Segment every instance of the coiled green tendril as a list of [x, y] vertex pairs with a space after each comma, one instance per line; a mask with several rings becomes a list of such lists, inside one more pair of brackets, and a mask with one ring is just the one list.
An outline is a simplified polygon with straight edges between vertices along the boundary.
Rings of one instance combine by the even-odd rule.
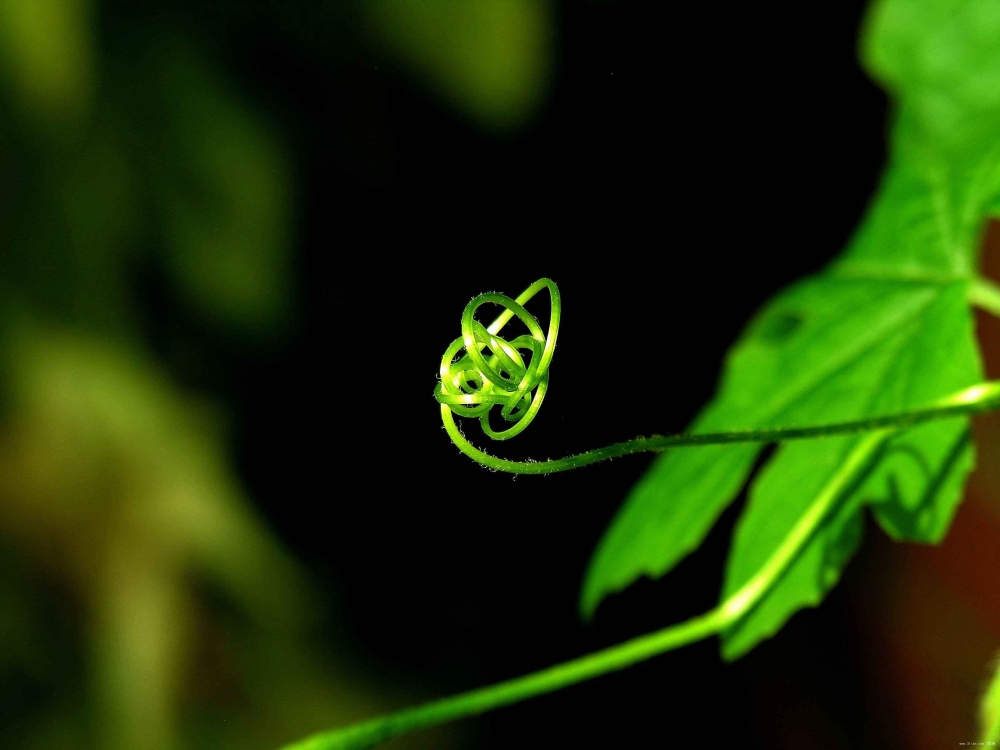
[[[770, 442], [852, 433], [864, 433], [775, 550], [745, 584], [710, 611], [674, 625], [541, 670], [346, 727], [318, 733], [288, 746], [284, 750], [365, 750], [407, 732], [482, 713], [582, 682], [720, 633], [747, 614], [778, 581], [839, 502], [876, 461], [882, 449], [901, 431], [925, 422], [1000, 408], [1000, 380], [978, 383], [911, 410], [840, 423], [649, 437], [618, 443], [573, 456], [538, 462], [520, 462], [497, 458], [472, 446], [457, 428], [453, 415], [478, 417], [487, 436], [503, 440], [521, 432], [536, 415], [544, 397], [561, 311], [558, 289], [550, 279], [541, 279], [514, 300], [499, 294], [484, 294], [472, 300], [462, 316], [462, 337], [451, 344], [442, 359], [440, 382], [435, 390], [446, 431], [463, 453], [489, 468], [515, 473], [544, 474], [575, 468], [617, 456], [682, 446], [751, 442]], [[537, 322], [523, 306], [545, 287], [551, 292], [551, 309], [548, 335], [544, 337]], [[1000, 289], [979, 279], [970, 292], [970, 301], [1000, 316]], [[485, 327], [473, 318], [478, 308], [490, 302], [506, 308], [497, 319]], [[530, 332], [507, 341], [498, 334], [516, 314]], [[489, 424], [489, 411], [498, 404], [502, 418], [514, 424], [508, 430], [494, 431]]]
[[[478, 295], [466, 306], [462, 318], [462, 335], [447, 348], [441, 360], [440, 379], [434, 394], [449, 422], [452, 413], [464, 417], [478, 417], [484, 434], [496, 440], [506, 440], [522, 432], [536, 416], [547, 392], [550, 366], [554, 351], [560, 321], [561, 301], [557, 285], [545, 277], [534, 283], [515, 299], [496, 293]], [[545, 335], [535, 317], [523, 306], [543, 289], [548, 289], [550, 296], [549, 331]], [[483, 326], [474, 316], [479, 308], [492, 303], [505, 309], [489, 326]], [[501, 330], [515, 315], [530, 332], [507, 341], [500, 335]], [[512, 425], [496, 432], [490, 424], [490, 412], [499, 404], [501, 417]]]
[[[440, 381], [433, 392], [441, 407], [443, 425], [456, 446], [469, 457], [490, 469], [519, 474], [546, 474], [560, 472], [617, 457], [644, 452], [659, 452], [671, 447], [748, 442], [773, 442], [870, 431], [888, 427], [903, 429], [932, 420], [990, 410], [1000, 405], [1000, 381], [981, 383], [949, 395], [918, 409], [832, 424], [764, 428], [711, 433], [660, 435], [620, 442], [572, 456], [541, 461], [514, 461], [496, 457], [473, 446], [458, 428], [452, 416], [478, 417], [485, 435], [497, 440], [506, 440], [522, 432], [536, 416], [548, 389], [549, 372], [561, 315], [561, 300], [556, 283], [544, 277], [533, 284], [514, 300], [497, 292], [480, 295], [467, 304], [462, 317], [462, 335], [447, 348], [441, 360]], [[551, 305], [548, 334], [544, 335], [538, 322], [523, 306], [543, 289], [549, 289]], [[505, 309], [488, 327], [474, 319], [477, 310], [490, 302]], [[530, 332], [507, 341], [499, 333], [515, 315]], [[491, 409], [499, 404], [501, 417], [513, 425], [503, 430], [494, 430], [489, 421]]]

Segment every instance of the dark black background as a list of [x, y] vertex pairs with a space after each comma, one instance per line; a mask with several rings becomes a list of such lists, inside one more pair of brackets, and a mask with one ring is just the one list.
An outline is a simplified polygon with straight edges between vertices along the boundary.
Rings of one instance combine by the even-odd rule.
[[[212, 354], [197, 364], [173, 362], [180, 380], [224, 397], [235, 416], [234, 453], [251, 494], [290, 549], [307, 561], [344, 616], [336, 636], [356, 645], [357, 667], [431, 696], [512, 677], [678, 621], [714, 604], [736, 505], [702, 549], [663, 581], [642, 583], [603, 604], [591, 626], [579, 622], [575, 599], [589, 554], [629, 488], [649, 463], [642, 456], [559, 476], [515, 479], [476, 467], [448, 442], [431, 395], [441, 352], [458, 333], [461, 311], [471, 296], [491, 289], [515, 295], [539, 276], [555, 278], [563, 293], [564, 315], [549, 397], [531, 430], [509, 444], [485, 447], [505, 456], [555, 457], [643, 434], [680, 431], [713, 392], [724, 352], [760, 303], [789, 282], [822, 267], [843, 246], [863, 212], [885, 157], [886, 99], [855, 62], [861, 5], [617, 3], [560, 3], [554, 89], [536, 121], [523, 132], [498, 135], [455, 114], [349, 30], [330, 40], [311, 34], [309, 5], [256, 3], [228, 13], [181, 2], [160, 17], [210, 41], [245, 91], [264, 103], [289, 138], [301, 177], [296, 323], [276, 344], [254, 345], [217, 338], [165, 297], [152, 326], [160, 350], [168, 359], [181, 338]], [[797, 615], [780, 636], [734, 665], [722, 665], [714, 641], [465, 724], [469, 748], [672, 747], [685, 735], [698, 744], [749, 747], [888, 747], [892, 735], [862, 697], [851, 591], [867, 550], [821, 609]], [[471, 425], [466, 433], [481, 446], [486, 442]]]

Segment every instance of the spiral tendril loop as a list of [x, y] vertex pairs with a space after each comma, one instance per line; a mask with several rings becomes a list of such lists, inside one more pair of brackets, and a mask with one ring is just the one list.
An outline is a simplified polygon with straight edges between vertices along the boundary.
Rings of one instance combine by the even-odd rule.
[[[557, 338], [562, 302], [556, 283], [544, 277], [534, 283], [515, 299], [496, 293], [478, 295], [466, 307], [462, 316], [462, 335], [447, 348], [441, 360], [440, 380], [434, 391], [435, 399], [456, 415], [463, 417], [478, 417], [484, 433], [495, 440], [506, 440], [522, 432], [537, 414], [548, 388], [549, 370]], [[550, 293], [550, 311], [548, 333], [544, 334], [537, 320], [523, 305], [545, 288]], [[488, 327], [474, 318], [477, 310], [485, 304], [497, 304], [505, 309]], [[508, 341], [499, 335], [503, 328], [515, 316], [529, 331]], [[494, 431], [488, 418], [494, 406], [500, 406], [500, 416], [512, 426]]]

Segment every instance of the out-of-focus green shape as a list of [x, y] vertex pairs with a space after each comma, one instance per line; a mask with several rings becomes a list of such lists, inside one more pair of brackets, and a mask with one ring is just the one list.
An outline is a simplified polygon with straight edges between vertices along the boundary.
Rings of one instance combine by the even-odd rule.
[[7, 352], [9, 413], [0, 437], [0, 528], [48, 568], [65, 575], [88, 609], [91, 681], [102, 722], [103, 747], [138, 749], [176, 747], [180, 691], [196, 662], [195, 619], [198, 608], [191, 585], [199, 578], [207, 579], [271, 630], [286, 632], [302, 625], [309, 607], [302, 575], [247, 507], [227, 465], [212, 412], [203, 405], [184, 400], [155, 369], [124, 350], [86, 337], [31, 328], [21, 333]]
[[979, 744], [1000, 742], [1000, 657], [998, 657], [994, 668], [994, 672], [981, 698], [979, 718], [980, 730]]
[[[36, 579], [49, 578], [61, 587], [60, 599], [71, 601], [78, 646], [83, 648], [84, 695], [32, 713], [19, 722], [18, 736], [5, 738], [4, 748], [105, 747], [121, 750], [172, 750], [179, 747], [231, 748], [270, 747], [301, 727], [322, 727], [333, 713], [345, 721], [373, 712], [372, 686], [325, 663], [308, 641], [315, 603], [302, 573], [250, 509], [229, 467], [217, 414], [209, 403], [180, 394], [161, 372], [129, 349], [91, 336], [25, 324], [3, 342], [5, 417], [0, 427], [0, 531], [5, 561], [16, 551], [19, 576], [36, 569]], [[0, 616], [0, 638], [11, 639], [27, 661], [51, 661], [53, 644], [35, 642], [31, 627], [31, 598], [17, 597], [17, 575], [8, 585], [0, 574], [0, 611], [20, 605], [19, 618]], [[48, 669], [50, 680], [75, 682], [73, 659]], [[0, 674], [4, 665], [4, 644], [0, 644]]]
[[182, 302], [203, 318], [248, 337], [272, 335], [288, 320], [291, 282], [291, 170], [286, 152], [267, 118], [251, 109], [196, 50], [167, 32], [153, 33], [143, 49], [104, 58], [102, 90], [84, 127], [68, 128], [59, 148], [31, 152], [9, 139], [0, 143], [0, 167], [7, 161], [15, 172], [9, 185], [9, 204], [0, 208], [0, 220], [9, 212], [9, 221], [0, 226], [0, 239], [9, 245], [0, 256], [0, 279], [16, 287], [33, 306], [62, 318], [106, 330], [129, 327], [138, 315], [129, 273], [156, 256]]
[[150, 110], [162, 112], [166, 126], [152, 137], [145, 161], [163, 226], [166, 248], [165, 259], [188, 302], [204, 314], [245, 333], [271, 332], [287, 319], [290, 287], [290, 169], [286, 155], [266, 121], [247, 107], [196, 52], [180, 43], [170, 43], [151, 59], [150, 78], [159, 101], [150, 103]]
[[[331, 661], [332, 644], [321, 652], [309, 638], [314, 612], [302, 574], [252, 512], [233, 477], [218, 414], [208, 402], [185, 395], [133, 345], [75, 331], [23, 324], [24, 312], [3, 303], [0, 332], [0, 540], [0, 626], [0, 699], [13, 662], [17, 671], [45, 672], [32, 681], [49, 685], [59, 699], [21, 698], [33, 710], [4, 726], [18, 729], [0, 743], [12, 750], [47, 750], [54, 747], [113, 747], [119, 750], [170, 750], [181, 747], [227, 750], [274, 746], [294, 732], [358, 718], [376, 711], [373, 694], [393, 702], [386, 688]], [[44, 613], [31, 612], [41, 594], [20, 595], [18, 587], [27, 575], [37, 589], [56, 584], [59, 600], [70, 600], [74, 648], [60, 650], [31, 625], [46, 620]], [[86, 685], [75, 692], [51, 685], [77, 684], [81, 648]], [[450, 746], [443, 734], [411, 746]], [[121, 272], [113, 263], [105, 269], [110, 276]], [[58, 667], [37, 668], [58, 658]]]
[[[696, 431], [838, 421], [914, 407], [981, 379], [981, 367], [973, 336], [967, 296], [983, 226], [1000, 201], [1000, 5], [986, 0], [886, 0], [873, 6], [862, 46], [866, 65], [897, 99], [890, 164], [866, 216], [842, 257], [824, 272], [791, 287], [766, 306], [728, 356], [719, 393], [692, 425]], [[964, 418], [914, 429], [898, 439], [839, 506], [801, 556], [759, 606], [723, 636], [723, 654], [733, 659], [773, 633], [800, 607], [817, 604], [837, 579], [860, 539], [862, 504], [869, 503], [881, 525], [895, 538], [935, 543], [945, 534], [973, 460]], [[589, 614], [606, 594], [623, 589], [641, 575], [662, 576], [699, 543], [746, 479], [757, 451], [740, 445], [714, 448], [673, 450], [660, 457], [633, 490], [596, 551], [583, 587], [582, 609]], [[845, 437], [804, 442], [781, 448], [751, 488], [749, 505], [739, 521], [722, 596], [737, 589], [771, 552], [829, 474], [836, 469], [856, 438]]]
[[14, 138], [0, 139], [0, 162], [7, 161], [5, 201], [0, 202], [0, 283], [5, 287], [3, 297], [14, 291], [21, 302], [48, 316], [107, 331], [119, 331], [134, 325], [136, 312], [128, 272], [142, 251], [138, 241], [148, 224], [141, 177], [127, 145], [129, 127], [120, 112], [99, 102], [84, 128], [64, 138], [44, 139], [43, 144], [52, 148], [32, 148]]
[[534, 113], [547, 92], [551, 73], [554, 35], [551, 2], [545, 0], [362, 0], [367, 24], [376, 41], [459, 110], [491, 129], [507, 129], [521, 125]]
[[995, 198], [988, 179], [998, 177], [996, 164], [975, 164], [974, 156], [997, 150], [995, 123], [1000, 106], [1000, 6], [987, 0], [883, 0], [872, 5], [861, 42], [862, 61], [869, 72], [897, 101], [902, 132], [897, 128], [895, 148], [924, 146], [928, 158], [937, 153], [941, 169], [966, 167], [972, 170], [954, 195], [958, 198], [986, 190]]
[[92, 97], [95, 77], [90, 0], [0, 0], [0, 77], [5, 71], [10, 86], [15, 90], [24, 111], [43, 123], [61, 125], [74, 119], [86, 109]]
[[[126, 750], [271, 748], [294, 733], [369, 716], [383, 705], [418, 699], [344, 665], [335, 633], [317, 628], [320, 608], [307, 591], [305, 576], [250, 507], [235, 479], [219, 414], [210, 403], [179, 390], [144, 351], [141, 286], [152, 270], [156, 285], [227, 330], [253, 336], [272, 332], [287, 314], [290, 282], [291, 178], [287, 154], [267, 115], [249, 105], [211, 58], [158, 24], [116, 24], [122, 14], [111, 10], [98, 66], [91, 58], [90, 2], [76, 0], [0, 0], [0, 173], [4, 179], [0, 215], [0, 721], [3, 750], [104, 747]], [[445, 731], [406, 746], [452, 747]]]

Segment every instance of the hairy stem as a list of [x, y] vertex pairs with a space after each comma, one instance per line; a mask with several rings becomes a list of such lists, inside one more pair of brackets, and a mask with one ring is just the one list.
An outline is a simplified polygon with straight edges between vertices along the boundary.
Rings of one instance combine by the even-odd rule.
[[683, 622], [594, 653], [517, 678], [431, 702], [420, 706], [344, 728], [320, 733], [287, 746], [282, 750], [365, 750], [405, 733], [486, 712], [536, 696], [552, 692], [629, 666], [719, 633], [748, 613], [779, 579], [857, 478], [867, 469], [878, 452], [898, 430], [883, 427], [861, 437], [833, 477], [829, 480], [782, 543], [760, 569], [746, 584], [711, 611]]
[[859, 420], [824, 425], [779, 427], [714, 433], [656, 436], [621, 442], [573, 456], [543, 461], [514, 461], [500, 458], [475, 448], [459, 430], [448, 407], [442, 404], [441, 411], [444, 426], [453, 442], [468, 457], [492, 470], [518, 474], [549, 474], [577, 468], [620, 456], [649, 452], [660, 452], [671, 447], [750, 442], [774, 442], [864, 432], [885, 428], [900, 430], [933, 420], [987, 411], [1000, 407], [1000, 381], [987, 381], [955, 393], [918, 409]]
[[[542, 278], [515, 299], [492, 293], [473, 298], [463, 314], [462, 337], [453, 342], [442, 357], [440, 382], [435, 390], [446, 432], [464, 454], [490, 469], [520, 474], [549, 474], [629, 454], [661, 451], [673, 447], [745, 442], [771, 442], [854, 433], [864, 433], [773, 554], [742, 587], [709, 612], [686, 621], [594, 653], [519, 677], [340, 729], [323, 732], [286, 746], [283, 750], [363, 750], [412, 731], [479, 714], [595, 678], [720, 633], [749, 613], [777, 582], [834, 509], [874, 463], [881, 449], [898, 432], [924, 422], [1000, 408], [1000, 381], [983, 382], [914, 410], [833, 424], [780, 427], [713, 433], [650, 437], [623, 442], [578, 455], [538, 462], [505, 460], [475, 448], [460, 431], [452, 414], [478, 418], [485, 434], [499, 440], [516, 435], [533, 420], [544, 397], [560, 318], [560, 297], [555, 283]], [[1000, 289], [980, 278], [970, 286], [969, 301], [1000, 316]], [[547, 336], [523, 305], [545, 288], [550, 293], [550, 323]], [[483, 304], [498, 304], [506, 309], [489, 327], [477, 323], [473, 313]], [[500, 337], [499, 330], [516, 315], [530, 331], [509, 341]], [[515, 426], [495, 433], [487, 417], [494, 406], [501, 406], [501, 415]]]

